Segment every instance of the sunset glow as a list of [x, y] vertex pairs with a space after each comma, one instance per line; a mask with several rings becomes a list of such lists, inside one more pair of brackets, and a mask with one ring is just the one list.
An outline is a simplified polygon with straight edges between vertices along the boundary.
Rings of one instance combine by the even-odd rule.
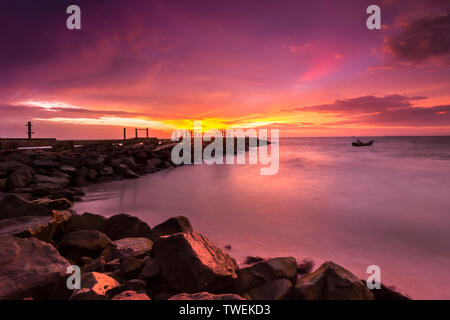
[[[24, 10], [25, 4], [12, 4], [8, 13], [0, 13], [11, 28], [0, 30], [2, 37], [0, 103], [0, 137], [23, 137], [23, 123], [33, 120], [36, 137], [81, 138], [96, 135], [100, 138], [121, 137], [121, 127], [149, 127], [153, 135], [168, 137], [173, 129], [192, 128], [194, 120], [202, 120], [205, 128], [267, 127], [280, 129], [280, 136], [422, 135], [441, 135], [450, 133], [450, 102], [449, 56], [447, 40], [438, 34], [424, 34], [419, 27], [424, 23], [435, 25], [435, 30], [449, 31], [447, 3], [437, 1], [379, 1], [383, 14], [383, 29], [369, 31], [365, 25], [367, 1], [348, 1], [344, 3], [288, 1], [276, 5], [269, 1], [228, 1], [227, 6], [211, 1], [199, 1], [198, 5], [139, 0], [128, 10], [123, 2], [116, 1], [111, 5], [79, 1], [83, 11], [83, 29], [70, 32], [61, 22], [64, 17], [64, 6], [44, 5], [36, 6], [35, 11]], [[27, 33], [30, 28], [48, 36], [37, 38]], [[414, 36], [422, 49], [414, 51]], [[20, 14], [22, 23], [13, 19]]]

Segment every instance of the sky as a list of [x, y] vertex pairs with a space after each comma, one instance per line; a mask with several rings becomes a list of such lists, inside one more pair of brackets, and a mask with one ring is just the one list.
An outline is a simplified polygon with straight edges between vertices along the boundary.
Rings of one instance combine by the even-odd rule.
[[[191, 129], [195, 120], [202, 120], [204, 128], [277, 128], [283, 136], [450, 135], [450, 2], [446, 0], [344, 0], [340, 1], [326, 0], [307, 1], [299, 0], [192, 0], [188, 1], [118, 0], [3, 0], [0, 16], [0, 137], [26, 137], [26, 121], [33, 123], [34, 137], [54, 137], [62, 139], [122, 138], [124, 126], [131, 137], [135, 128], [150, 128], [150, 136], [169, 137], [174, 129]], [[374, 3], [381, 8], [381, 30], [369, 30], [366, 26], [366, 8]], [[81, 30], [70, 30], [66, 28], [67, 7], [73, 3], [81, 7]]]

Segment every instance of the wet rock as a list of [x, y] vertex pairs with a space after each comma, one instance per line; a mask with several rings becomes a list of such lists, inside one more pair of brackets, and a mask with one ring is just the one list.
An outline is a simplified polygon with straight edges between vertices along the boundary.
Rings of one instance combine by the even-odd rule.
[[7, 195], [4, 199], [0, 200], [0, 219], [20, 217], [21, 216], [52, 216], [52, 210], [40, 204], [27, 201], [21, 198], [14, 195]]
[[191, 294], [187, 293], [183, 293], [177, 294], [168, 299], [170, 300], [247, 300], [245, 299], [239, 295], [235, 294], [214, 294], [207, 292], [198, 292], [200, 293], [195, 293]]
[[86, 212], [81, 215], [73, 215], [64, 223], [62, 233], [66, 233], [83, 230], [95, 230], [99, 231], [104, 222], [108, 219], [103, 216]]
[[36, 203], [43, 205], [48, 208], [52, 210], [65, 210], [69, 209], [72, 205], [72, 203], [68, 200], [64, 198], [57, 199], [53, 199], [43, 198], [33, 201]]
[[82, 275], [81, 280], [81, 289], [75, 291], [69, 300], [102, 300], [106, 299], [106, 295], [107, 291], [112, 289], [120, 285], [118, 281], [111, 277], [103, 273], [94, 272], [90, 272]]
[[159, 237], [176, 233], [180, 232], [187, 233], [194, 231], [189, 220], [189, 219], [183, 216], [179, 216], [177, 217], [173, 217], [154, 227], [152, 230], [154, 237]]
[[243, 268], [238, 271], [239, 279], [239, 290], [246, 293], [249, 289], [254, 288], [270, 281], [283, 278], [291, 281], [295, 281], [297, 274], [297, 262], [295, 258], [291, 257], [281, 257], [277, 258], [272, 258], [257, 263], [249, 267]]
[[236, 284], [238, 267], [234, 259], [222, 250], [218, 248], [205, 237], [195, 231], [190, 233], [179, 233], [162, 237], [154, 244], [152, 252], [158, 265], [161, 269], [161, 275], [167, 282], [169, 286], [179, 292], [191, 292], [208, 291], [214, 293], [229, 292], [234, 290]]
[[0, 235], [5, 235], [16, 236], [22, 238], [34, 237], [38, 239], [46, 242], [50, 242], [56, 229], [59, 224], [63, 222], [63, 218], [59, 219], [51, 216], [23, 216], [21, 217], [5, 219], [0, 220]]
[[290, 299], [293, 291], [293, 285], [291, 281], [287, 279], [276, 279], [278, 280], [273, 280], [262, 285], [258, 287], [254, 288], [249, 291], [250, 297], [251, 295], [252, 300], [283, 300]]
[[130, 291], [125, 291], [113, 297], [112, 300], [150, 300], [150, 298], [144, 293], [138, 293], [134, 291], [128, 290]]
[[0, 236], [0, 299], [19, 299], [27, 297], [31, 297], [35, 299], [64, 299], [68, 294], [67, 288], [64, 290], [65, 285], [66, 271], [69, 264], [58, 252], [54, 247], [49, 244], [34, 238], [21, 239], [16, 237], [6, 236]]
[[294, 292], [294, 299], [319, 300], [371, 300], [375, 298], [367, 287], [354, 275], [344, 268], [330, 261], [324, 263], [316, 270], [312, 273], [298, 279]]
[[58, 250], [60, 251], [62, 255], [74, 261], [79, 262], [83, 256], [95, 258], [99, 257], [101, 252], [106, 248], [113, 245], [111, 241], [105, 234], [95, 230], [81, 230], [79, 231], [71, 232], [66, 235], [58, 246]]
[[126, 257], [124, 256], [140, 257], [145, 255], [149, 253], [152, 249], [153, 245], [153, 241], [149, 240], [148, 238], [144, 238], [140, 237], [141, 238], [126, 238], [114, 241], [113, 241], [115, 252], [116, 250], [117, 257]]
[[100, 229], [100, 231], [106, 234], [112, 240], [117, 240], [125, 238], [136, 237], [143, 237], [147, 238], [152, 239], [152, 233], [151, 229], [147, 224], [136, 217], [123, 213], [112, 216], [104, 222]]
[[62, 189], [66, 187], [70, 182], [70, 180], [65, 178], [59, 177], [52, 177], [45, 175], [40, 174], [36, 174], [34, 177], [34, 181], [37, 183], [48, 183], [52, 184], [56, 187], [60, 189]]

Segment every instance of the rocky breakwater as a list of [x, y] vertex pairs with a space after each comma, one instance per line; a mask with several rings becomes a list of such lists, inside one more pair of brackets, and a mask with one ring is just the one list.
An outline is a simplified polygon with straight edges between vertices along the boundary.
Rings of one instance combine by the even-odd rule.
[[[30, 201], [11, 195], [0, 201], [0, 299], [26, 299], [117, 300], [139, 300], [160, 299], [183, 300], [239, 300], [248, 299], [261, 300], [304, 299], [404, 299], [407, 298], [384, 286], [379, 290], [369, 290], [363, 282], [346, 269], [332, 262], [326, 262], [312, 272], [294, 257], [283, 257], [255, 260], [252, 264], [240, 268], [232, 256], [193, 229], [188, 219], [181, 216], [172, 218], [152, 228], [138, 218], [125, 214], [120, 214], [109, 217], [88, 213], [80, 215], [66, 209], [66, 203], [59, 207], [60, 202], [44, 201]], [[68, 289], [66, 283], [68, 275], [67, 268], [71, 265], [80, 266], [80, 288]]]
[[42, 198], [59, 199], [64, 198], [70, 201], [78, 200], [83, 193], [80, 188], [93, 183], [107, 182], [113, 180], [137, 178], [141, 175], [155, 172], [173, 166], [170, 159], [171, 148], [164, 145], [150, 143], [130, 143], [123, 145], [101, 143], [77, 147], [61, 148], [53, 150], [16, 150], [0, 154], [0, 192], [13, 193], [28, 200]]

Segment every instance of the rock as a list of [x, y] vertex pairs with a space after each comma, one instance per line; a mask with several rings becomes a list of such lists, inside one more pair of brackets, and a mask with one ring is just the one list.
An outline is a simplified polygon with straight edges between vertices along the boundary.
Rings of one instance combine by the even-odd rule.
[[239, 281], [239, 290], [242, 292], [246, 292], [250, 289], [260, 286], [267, 282], [278, 279], [288, 279], [294, 282], [297, 276], [297, 262], [295, 258], [291, 257], [280, 257], [278, 258], [274, 258], [261, 261], [249, 267], [243, 268], [238, 271]]
[[81, 271], [82, 273], [93, 272], [98, 272], [102, 273], [105, 272], [105, 260], [101, 256], [96, 259], [86, 264], [81, 267]]
[[149, 169], [153, 169], [157, 168], [161, 165], [162, 161], [158, 158], [153, 158], [148, 160], [147, 161], [147, 166]]
[[103, 216], [86, 212], [81, 215], [73, 215], [63, 224], [61, 233], [66, 233], [83, 230], [95, 230], [99, 231], [104, 222], [108, 219]]
[[0, 179], [0, 192], [5, 192], [7, 189], [7, 183], [8, 179], [6, 178], [2, 178], [4, 179]]
[[152, 250], [153, 242], [147, 238], [125, 238], [119, 240], [113, 241], [113, 246], [109, 247], [102, 251], [101, 255], [105, 257], [106, 261], [110, 261], [117, 258], [128, 257], [126, 256], [135, 257], [141, 257], [147, 254]]
[[107, 262], [105, 265], [105, 270], [109, 272], [114, 271], [120, 269], [120, 259], [118, 258]]
[[106, 166], [102, 168], [99, 172], [100, 175], [105, 176], [110, 176], [114, 175], [114, 171], [112, 167], [108, 166]]
[[0, 200], [0, 219], [20, 217], [21, 216], [52, 216], [52, 210], [40, 204], [27, 201], [21, 198], [14, 195], [7, 195], [4, 199]]
[[123, 213], [112, 216], [104, 222], [100, 229], [100, 231], [106, 234], [112, 240], [117, 240], [125, 238], [136, 237], [143, 237], [147, 238], [152, 239], [152, 233], [151, 229], [147, 224], [136, 217]]
[[244, 264], [249, 265], [259, 262], [263, 261], [264, 259], [263, 257], [257, 256], [247, 256], [244, 262]]
[[144, 293], [137, 293], [134, 291], [128, 290], [130, 291], [125, 291], [113, 297], [112, 300], [152, 300]]
[[37, 183], [49, 183], [55, 185], [56, 188], [62, 189], [67, 186], [70, 182], [70, 180], [65, 178], [53, 177], [48, 176], [39, 174], [36, 174], [34, 177], [34, 181]]
[[236, 294], [214, 294], [207, 292], [198, 292], [200, 293], [195, 293], [191, 294], [187, 293], [183, 293], [177, 294], [168, 299], [170, 300], [247, 300], [242, 297]]
[[125, 278], [133, 278], [137, 277], [140, 273], [143, 266], [143, 264], [142, 260], [134, 257], [125, 257], [120, 260], [121, 262], [120, 268], [121, 276]]
[[161, 276], [167, 281], [168, 285], [179, 292], [185, 292], [189, 293], [203, 291], [208, 291], [214, 293], [231, 292], [235, 289], [238, 267], [234, 259], [222, 250], [218, 248], [205, 237], [195, 231], [190, 233], [179, 233], [168, 236], [163, 236], [154, 244], [152, 252], [158, 265], [161, 269]]
[[128, 165], [122, 163], [115, 166], [114, 165], [114, 170], [126, 178], [137, 178], [139, 177], [134, 171], [130, 169]]
[[6, 236], [0, 236], [0, 299], [19, 299], [27, 297], [31, 297], [35, 299], [64, 299], [69, 293], [65, 285], [66, 271], [69, 264], [64, 258], [60, 256], [57, 250], [51, 245], [34, 238], [21, 239], [16, 237]]
[[[386, 286], [382, 283], [380, 289], [374, 289], [370, 290], [374, 296], [375, 300], [410, 300], [410, 298], [403, 294], [397, 291], [395, 287], [391, 286]], [[360, 280], [363, 282], [364, 286], [368, 286], [367, 285], [365, 280]]]
[[46, 169], [53, 168], [59, 168], [60, 165], [55, 161], [48, 160], [44, 159], [36, 159], [31, 162], [31, 164], [33, 167], [44, 168], [48, 168]]
[[71, 232], [66, 235], [58, 246], [58, 250], [60, 251], [62, 255], [74, 261], [79, 262], [83, 256], [97, 258], [104, 249], [112, 245], [111, 240], [104, 234], [98, 231], [94, 230], [81, 230], [79, 231]]
[[297, 259], [297, 273], [300, 275], [302, 275], [310, 273], [314, 267], [314, 261], [310, 259], [301, 259], [303, 260]]
[[107, 298], [113, 297], [125, 291], [130, 291], [140, 292], [145, 291], [147, 285], [146, 281], [137, 279], [131, 279], [133, 280], [129, 280], [122, 284], [112, 289], [107, 292]]
[[154, 237], [159, 237], [176, 233], [181, 232], [187, 233], [193, 231], [190, 221], [186, 217], [182, 216], [177, 216], [179, 217], [174, 217], [170, 218], [164, 222], [154, 227], [152, 230]]
[[94, 181], [98, 174], [98, 172], [96, 170], [92, 169], [88, 171], [87, 178], [93, 181]]
[[37, 183], [30, 185], [32, 189], [31, 193], [36, 197], [43, 197], [48, 196], [55, 193], [61, 189], [61, 187], [53, 183], [47, 182], [43, 182], [45, 183]]
[[159, 266], [155, 261], [154, 259], [148, 259], [148, 260], [144, 262], [144, 266], [141, 271], [139, 278], [144, 279], [150, 279], [154, 278], [159, 275], [160, 271], [160, 267]]
[[324, 263], [316, 270], [312, 273], [298, 279], [294, 292], [294, 299], [319, 300], [373, 300], [374, 296], [366, 286], [354, 275], [344, 268], [330, 261]]
[[262, 285], [258, 287], [251, 289], [249, 293], [253, 301], [254, 300], [285, 300], [291, 298], [293, 290], [293, 285], [291, 281], [287, 279], [276, 279], [278, 280], [273, 280]]
[[58, 219], [54, 217], [48, 216], [23, 216], [21, 217], [5, 219], [0, 220], [0, 235], [5, 235], [16, 236], [22, 238], [34, 237], [38, 239], [46, 242], [50, 242], [56, 229], [58, 224], [62, 223], [63, 219]]
[[34, 169], [30, 167], [24, 165], [14, 169], [14, 171], [9, 175], [8, 180], [8, 189], [13, 190], [17, 188], [23, 188], [25, 187], [33, 181], [35, 173]]
[[74, 167], [69, 165], [62, 165], [60, 168], [61, 171], [65, 173], [72, 174], [76, 172], [78, 170]]
[[43, 205], [48, 208], [52, 210], [65, 210], [69, 209], [72, 205], [72, 203], [68, 200], [64, 198], [56, 199], [41, 198], [32, 202], [37, 203]]
[[102, 300], [106, 299], [106, 295], [107, 291], [112, 289], [120, 285], [119, 282], [105, 274], [96, 272], [90, 272], [81, 275], [81, 289], [75, 291], [69, 300]]

